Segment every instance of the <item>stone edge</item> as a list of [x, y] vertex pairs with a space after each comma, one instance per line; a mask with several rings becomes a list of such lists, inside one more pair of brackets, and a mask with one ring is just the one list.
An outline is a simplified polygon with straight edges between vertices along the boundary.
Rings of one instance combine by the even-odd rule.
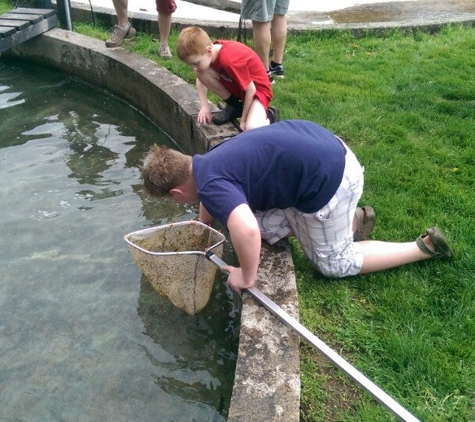
[[[220, 126], [195, 124], [195, 114], [200, 106], [195, 88], [154, 62], [120, 48], [108, 50], [102, 41], [60, 29], [53, 29], [10, 50], [9, 55], [72, 74], [96, 86], [106, 89], [129, 103], [157, 124], [188, 153], [204, 152], [212, 145], [236, 134], [236, 129], [230, 124]], [[234, 385], [228, 417], [229, 422], [283, 421], [290, 422], [299, 421], [300, 384], [299, 337], [250, 297], [244, 294], [241, 318], [240, 338]], [[288, 242], [280, 242], [275, 246], [263, 245], [257, 287], [298, 320], [298, 305], [296, 284], [292, 259]]]

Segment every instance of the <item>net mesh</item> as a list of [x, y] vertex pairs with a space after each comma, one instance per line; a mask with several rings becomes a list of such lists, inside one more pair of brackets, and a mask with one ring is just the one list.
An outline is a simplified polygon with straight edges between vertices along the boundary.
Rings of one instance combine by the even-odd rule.
[[173, 304], [189, 314], [194, 314], [202, 310], [208, 302], [211, 295], [217, 267], [206, 259], [205, 252], [209, 250], [221, 258], [225, 237], [221, 233], [201, 223], [192, 221], [159, 226], [131, 233], [125, 236], [129, 249], [138, 267], [150, 281], [155, 290], [161, 294], [167, 296]]

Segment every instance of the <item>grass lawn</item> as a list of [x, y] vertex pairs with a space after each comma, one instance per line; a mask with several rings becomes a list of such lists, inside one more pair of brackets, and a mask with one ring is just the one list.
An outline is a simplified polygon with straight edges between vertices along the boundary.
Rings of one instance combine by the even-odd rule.
[[[292, 246], [298, 284], [301, 319], [304, 324], [411, 412], [424, 421], [474, 421], [475, 353], [474, 223], [475, 185], [475, 31], [452, 24], [434, 35], [418, 32], [408, 35], [396, 30], [384, 36], [370, 35], [357, 39], [347, 32], [315, 32], [288, 36], [285, 58], [286, 77], [274, 85], [274, 104], [280, 107], [282, 117], [312, 120], [330, 129], [347, 141], [365, 167], [365, 191], [361, 203], [373, 205], [377, 213], [377, 222], [372, 238], [380, 240], [406, 241], [413, 240], [430, 226], [437, 225], [444, 230], [456, 253], [455, 259], [448, 261], [427, 261], [384, 272], [335, 281], [320, 276], [304, 256], [295, 242]], [[305, 422], [330, 421], [388, 421], [392, 418], [388, 411], [376, 402], [308, 345], [301, 344], [302, 389], [301, 420]], [[157, 42], [150, 35], [141, 34], [124, 48], [148, 57], [193, 84], [193, 72], [175, 57], [171, 60], [160, 59], [156, 54]], [[102, 39], [108, 38], [104, 30], [77, 24], [77, 31]], [[177, 33], [172, 33], [170, 45], [175, 51]]]
[[[420, 32], [406, 35], [396, 30], [383, 36], [369, 35], [356, 39], [348, 32], [315, 32], [289, 36], [284, 61], [286, 77], [274, 85], [274, 105], [278, 106], [284, 119], [308, 119], [327, 127], [347, 141], [365, 167], [365, 191], [361, 203], [373, 205], [378, 215], [372, 238], [380, 240], [411, 241], [431, 226], [437, 225], [445, 232], [456, 254], [451, 261], [430, 260], [379, 273], [340, 280], [329, 280], [319, 275], [304, 256], [296, 243], [292, 244], [299, 294], [301, 322], [420, 419], [426, 421], [473, 421], [475, 417], [475, 301], [474, 263], [475, 234], [475, 30], [451, 24], [433, 35]], [[302, 422], [355, 421], [392, 421], [389, 412], [370, 397], [308, 345], [301, 344], [302, 389], [301, 418]], [[148, 34], [139, 34], [136, 39], [123, 45], [127, 49], [150, 58], [191, 83], [195, 80], [192, 71], [175, 57], [171, 60], [160, 59], [156, 54], [157, 42]], [[106, 29], [75, 22], [75, 31], [104, 40], [109, 36]], [[174, 53], [177, 35], [174, 31], [170, 44]], [[0, 0], [0, 11], [6, 2]]]

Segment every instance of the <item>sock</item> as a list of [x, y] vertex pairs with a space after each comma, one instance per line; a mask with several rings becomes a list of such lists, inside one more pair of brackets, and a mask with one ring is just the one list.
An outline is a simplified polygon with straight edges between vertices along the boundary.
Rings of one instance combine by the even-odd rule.
[[237, 97], [232, 94], [228, 97], [229, 98], [224, 100], [227, 104], [232, 106], [236, 108], [242, 107], [241, 101]]
[[272, 60], [271, 59], [271, 64], [270, 62], [271, 67], [274, 67], [282, 65], [280, 64], [282, 63], [277, 63]]

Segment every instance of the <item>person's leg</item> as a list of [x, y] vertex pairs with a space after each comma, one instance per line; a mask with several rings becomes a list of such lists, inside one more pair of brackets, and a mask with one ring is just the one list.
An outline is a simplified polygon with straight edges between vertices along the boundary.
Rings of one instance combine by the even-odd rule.
[[270, 124], [269, 120], [267, 116], [267, 111], [261, 102], [256, 98], [254, 98], [246, 120], [245, 130], [249, 130], [268, 125]]
[[230, 97], [231, 93], [221, 84], [219, 75], [212, 69], [210, 68], [204, 72], [196, 73], [195, 74], [202, 84], [206, 86], [206, 88], [224, 100], [228, 99]]
[[156, 0], [156, 9], [158, 13], [158, 24], [160, 37], [160, 41], [158, 51], [159, 56], [166, 58], [171, 58], [172, 54], [168, 45], [168, 40], [171, 29], [172, 23], [172, 14], [177, 10], [177, 6], [174, 0]]
[[167, 58], [171, 58], [172, 54], [168, 45], [168, 40], [171, 29], [172, 21], [172, 15], [168, 14], [158, 13], [158, 24], [160, 37], [159, 52], [158, 52], [161, 57]]
[[114, 7], [116, 11], [118, 22], [113, 31], [110, 38], [105, 43], [107, 47], [116, 47], [120, 46], [125, 38], [129, 38], [135, 36], [136, 31], [131, 25], [128, 20], [128, 0], [113, 0]]
[[226, 102], [226, 106], [220, 111], [213, 114], [212, 118], [212, 122], [218, 125], [221, 125], [231, 121], [242, 116], [242, 103], [239, 98], [231, 94], [225, 86], [221, 84], [219, 76], [213, 69], [209, 68], [206, 72], [195, 73], [198, 80], [209, 90], [221, 98]]
[[269, 68], [269, 57], [271, 41], [271, 22], [263, 22], [253, 21], [253, 33], [254, 47], [256, 52], [260, 58], [263, 63], [266, 70]]
[[262, 239], [272, 245], [281, 239], [293, 236], [290, 224], [285, 214], [284, 210], [278, 209], [272, 209], [265, 211], [256, 211], [254, 214], [258, 223]]
[[128, 0], [113, 0], [114, 9], [115, 9], [117, 15], [117, 19], [118, 21], [117, 25], [121, 27], [125, 27], [129, 24], [128, 19]]
[[272, 57], [272, 61], [278, 64], [282, 64], [286, 41], [287, 33], [287, 21], [285, 15], [279, 15], [275, 14], [273, 18], [271, 25], [271, 40], [273, 52]]
[[[359, 248], [363, 254], [363, 264], [359, 274], [364, 274], [388, 269], [414, 262], [431, 258], [432, 256], [422, 251], [417, 245], [415, 241], [402, 243], [375, 241], [363, 241], [355, 243], [355, 247]], [[429, 235], [423, 239], [424, 243], [429, 250], [435, 251], [435, 248], [431, 241]]]
[[[427, 235], [417, 241], [400, 243], [395, 242], [367, 241], [354, 242], [353, 238], [355, 209], [362, 192], [363, 175], [360, 165], [351, 151], [347, 150], [345, 173], [341, 184], [335, 195], [328, 204], [315, 214], [304, 214], [294, 209], [285, 210], [285, 214], [291, 225], [292, 230], [306, 254], [323, 274], [329, 277], [337, 278], [380, 271], [431, 258], [437, 255], [441, 257], [452, 257], [452, 252], [441, 232], [428, 228]], [[434, 245], [431, 235], [438, 244]]]

